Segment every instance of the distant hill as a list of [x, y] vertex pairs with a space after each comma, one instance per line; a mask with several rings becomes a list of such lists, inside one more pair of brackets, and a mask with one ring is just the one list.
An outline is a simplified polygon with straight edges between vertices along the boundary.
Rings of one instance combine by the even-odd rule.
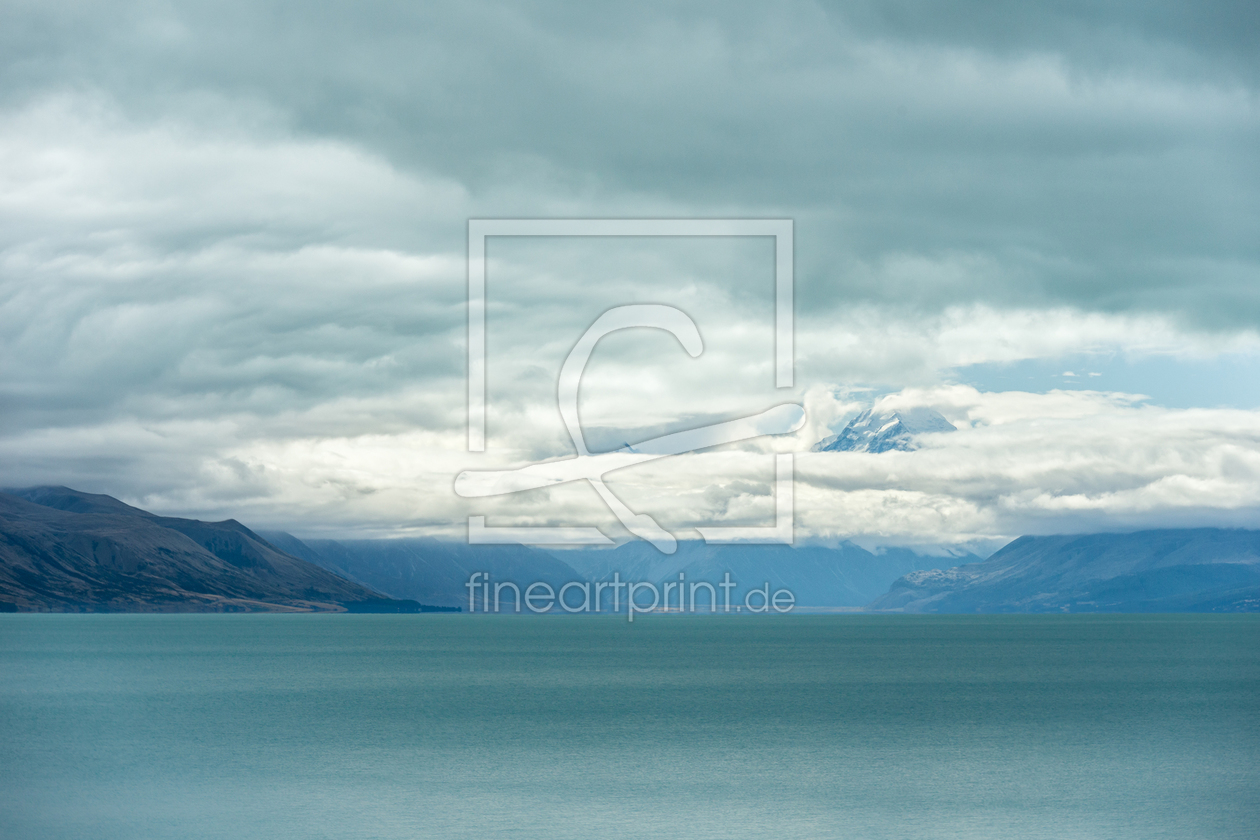
[[739, 586], [732, 591], [732, 603], [742, 603], [746, 592], [770, 582], [772, 591], [785, 587], [794, 593], [797, 605], [818, 607], [863, 606], [886, 591], [891, 582], [910, 571], [937, 568], [979, 558], [972, 554], [938, 556], [918, 554], [906, 548], [892, 548], [874, 554], [848, 541], [836, 547], [773, 545], [711, 545], [697, 541], [681, 541], [675, 554], [666, 556], [644, 541], [634, 541], [611, 550], [579, 549], [553, 552], [593, 580], [607, 579], [616, 570], [622, 579], [662, 582], [677, 579], [681, 571], [685, 580], [719, 582], [728, 570]]
[[286, 553], [235, 520], [212, 522], [157, 516], [105, 495], [84, 493], [63, 487], [37, 487], [0, 492], [0, 609], [27, 611], [343, 611], [395, 611], [399, 606], [366, 587]]
[[494, 581], [512, 581], [523, 587], [535, 582], [545, 582], [557, 589], [565, 583], [584, 579], [580, 573], [563, 561], [542, 550], [515, 545], [477, 545], [426, 538], [347, 540], [300, 539], [286, 532], [264, 531], [263, 535], [274, 544], [286, 551], [331, 571], [396, 598], [414, 599], [429, 604], [467, 609], [469, 592], [465, 586], [474, 572], [488, 573]]
[[1020, 537], [984, 561], [944, 570], [911, 572], [896, 581], [888, 592], [870, 604], [869, 609], [940, 613], [1095, 612], [1223, 612], [1260, 611], [1260, 530], [1204, 529], [1142, 531], [1137, 533]]

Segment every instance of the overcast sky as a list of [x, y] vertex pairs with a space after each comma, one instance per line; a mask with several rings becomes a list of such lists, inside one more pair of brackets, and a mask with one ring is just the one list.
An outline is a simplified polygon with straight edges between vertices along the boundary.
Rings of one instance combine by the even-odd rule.
[[[57, 483], [114, 495], [151, 510], [321, 535], [460, 534], [470, 513], [496, 524], [595, 525], [625, 536], [589, 486], [577, 484], [490, 500], [460, 500], [451, 487], [460, 470], [514, 466], [573, 453], [554, 398], [559, 365], [584, 329], [607, 307], [644, 302], [674, 304], [695, 319], [706, 349], [694, 360], [666, 333], [637, 330], [604, 339], [583, 379], [582, 414], [592, 438], [611, 446], [800, 400], [809, 413], [801, 432], [615, 472], [609, 483], [631, 505], [686, 537], [702, 524], [770, 524], [773, 451], [796, 453], [798, 537], [875, 544], [992, 546], [1019, 534], [1183, 525], [1260, 525], [1260, 7], [1253, 3], [551, 3], [4, 2], [0, 6], [0, 460], [5, 486]], [[468, 454], [465, 429], [465, 250], [470, 217], [786, 217], [795, 220], [796, 387], [773, 387], [773, 246], [770, 239], [493, 239], [488, 252], [488, 451]], [[907, 454], [808, 453], [811, 446], [869, 406], [934, 406], [959, 428]]]

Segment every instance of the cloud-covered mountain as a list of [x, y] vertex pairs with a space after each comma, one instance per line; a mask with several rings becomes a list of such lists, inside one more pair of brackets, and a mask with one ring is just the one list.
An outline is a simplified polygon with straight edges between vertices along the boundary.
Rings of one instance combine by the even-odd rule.
[[915, 612], [1143, 612], [1260, 611], [1260, 530], [1206, 529], [1141, 531], [1137, 533], [1020, 537], [983, 562], [946, 569], [913, 572], [896, 581], [887, 593], [870, 604], [870, 609]]
[[870, 409], [865, 410], [847, 424], [839, 434], [825, 439], [814, 446], [813, 451], [839, 451], [880, 453], [893, 450], [912, 451], [918, 447], [915, 438], [918, 434], [952, 432], [957, 428], [936, 410], [925, 407], [917, 407], [880, 412]]
[[20, 611], [327, 611], [383, 607], [381, 594], [281, 551], [235, 520], [212, 522], [156, 516], [105, 495], [83, 493], [63, 487], [38, 487], [0, 492], [0, 602]]

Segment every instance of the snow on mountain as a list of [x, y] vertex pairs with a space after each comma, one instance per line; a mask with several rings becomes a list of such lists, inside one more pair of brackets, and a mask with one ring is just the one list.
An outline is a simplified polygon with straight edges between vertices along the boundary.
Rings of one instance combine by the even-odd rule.
[[919, 434], [956, 431], [956, 427], [949, 423], [941, 414], [930, 408], [921, 407], [876, 413], [872, 410], [866, 410], [853, 419], [839, 434], [824, 439], [814, 446], [813, 451], [844, 451], [878, 453], [894, 450], [911, 451], [918, 448], [913, 438]]

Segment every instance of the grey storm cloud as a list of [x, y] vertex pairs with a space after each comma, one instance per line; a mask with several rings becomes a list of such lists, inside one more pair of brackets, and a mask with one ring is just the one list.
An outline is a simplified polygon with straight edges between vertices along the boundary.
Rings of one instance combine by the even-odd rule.
[[[133, 115], [194, 112], [216, 96], [278, 114], [296, 134], [336, 138], [377, 151], [399, 166], [450, 176], [499, 213], [538, 215], [540, 191], [559, 201], [595, 198], [608, 211], [792, 214], [800, 225], [801, 294], [813, 307], [863, 301], [933, 308], [960, 301], [1162, 311], [1212, 326], [1253, 327], [1260, 323], [1257, 144], [1260, 140], [1256, 10], [1244, 3], [973, 4], [895, 3], [671, 4], [301, 3], [8, 4], [0, 78], [10, 104], [57, 88], [103, 89]], [[908, 253], [938, 261], [988, 259], [992, 270], [963, 280], [931, 268], [914, 277], [890, 277], [889, 258]]]

